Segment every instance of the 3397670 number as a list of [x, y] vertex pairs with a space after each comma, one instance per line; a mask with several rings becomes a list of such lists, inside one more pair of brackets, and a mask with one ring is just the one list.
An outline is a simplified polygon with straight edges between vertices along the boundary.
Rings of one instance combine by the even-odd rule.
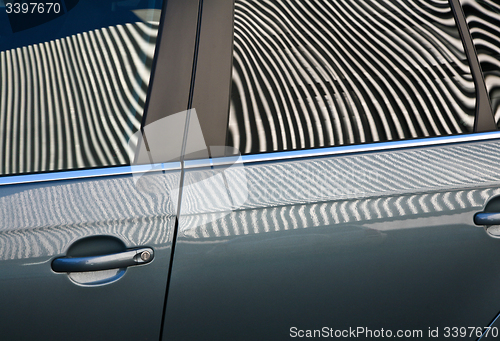
[[486, 337], [490, 336], [495, 338], [499, 336], [499, 331], [497, 327], [445, 327], [443, 336], [447, 338], [450, 337], [454, 338], [475, 337], [482, 337], [480, 336]]
[[15, 2], [13, 3], [5, 3], [6, 14], [12, 14], [10, 13], [18, 14], [25, 14], [29, 13], [34, 14], [38, 13], [39, 14], [60, 13], [61, 9], [60, 3], [53, 3], [49, 2], [45, 3], [41, 2], [19, 3]]

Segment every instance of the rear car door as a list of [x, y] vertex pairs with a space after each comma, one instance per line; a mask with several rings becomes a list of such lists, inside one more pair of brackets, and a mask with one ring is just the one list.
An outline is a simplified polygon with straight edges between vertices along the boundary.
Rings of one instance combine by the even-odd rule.
[[181, 169], [180, 158], [185, 119], [178, 119], [187, 108], [191, 81], [198, 7], [194, 1], [75, 1], [46, 3], [0, 1], [0, 289], [0, 332], [2, 339], [21, 340], [106, 340], [123, 339], [158, 340], [160, 336]]
[[[495, 228], [496, 220], [485, 222], [497, 212], [500, 189], [500, 138], [482, 72], [460, 3], [421, 1], [220, 1], [204, 1], [198, 66], [193, 105], [196, 110], [208, 146], [221, 146], [216, 136], [226, 136], [225, 148], [208, 148], [207, 157], [184, 161], [183, 192], [165, 315], [163, 339], [285, 339], [299, 337], [349, 337], [452, 338], [477, 339], [500, 311], [499, 245]], [[229, 112], [215, 134], [203, 120]], [[211, 49], [217, 35], [219, 49]], [[491, 330], [489, 337], [498, 336], [498, 329]]]

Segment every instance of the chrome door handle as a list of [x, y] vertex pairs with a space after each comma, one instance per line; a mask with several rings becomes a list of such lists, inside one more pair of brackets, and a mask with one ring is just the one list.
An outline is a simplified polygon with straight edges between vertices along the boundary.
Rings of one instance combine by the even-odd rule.
[[122, 252], [104, 255], [81, 257], [63, 257], [54, 259], [52, 263], [52, 269], [56, 272], [83, 272], [105, 270], [120, 268], [148, 263], [152, 261], [154, 257], [153, 249], [149, 248], [141, 248], [137, 249], [133, 249]]
[[474, 215], [474, 223], [477, 225], [500, 225], [500, 213], [479, 212]]

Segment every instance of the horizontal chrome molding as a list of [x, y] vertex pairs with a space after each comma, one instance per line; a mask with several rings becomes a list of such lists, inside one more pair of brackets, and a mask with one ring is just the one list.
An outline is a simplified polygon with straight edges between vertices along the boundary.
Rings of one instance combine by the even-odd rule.
[[[331, 147], [306, 150], [279, 152], [240, 156], [243, 163], [275, 162], [316, 157], [324, 157], [338, 155], [380, 151], [387, 151], [400, 149], [473, 142], [500, 139], [500, 131], [481, 133], [454, 136], [448, 136], [398, 141], [385, 142], [357, 145]], [[127, 166], [103, 168], [36, 174], [20, 175], [0, 177], [0, 185], [6, 185], [41, 182], [90, 178], [123, 175], [156, 171], [168, 171], [181, 170], [181, 166], [180, 162], [172, 162], [168, 163], [163, 163], [132, 166]], [[184, 169], [206, 168], [212, 166], [220, 166], [232, 164], [239, 161], [234, 156], [219, 158], [184, 161]]]
[[20, 175], [0, 177], [0, 185], [6, 185], [32, 183], [40, 182], [55, 181], [79, 179], [114, 176], [125, 175], [148, 172], [181, 170], [181, 166], [180, 162], [171, 162], [169, 163], [164, 163], [140, 165], [115, 167], [68, 171], [37, 174]]
[[431, 146], [436, 146], [449, 144], [462, 143], [500, 139], [500, 130], [494, 132], [480, 133], [454, 136], [446, 136], [408, 140], [366, 144], [321, 148], [309, 150], [291, 151], [250, 155], [246, 155], [242, 157], [244, 163], [249, 163], [284, 160], [298, 158], [320, 157], [325, 156], [347, 154], [380, 151], [386, 151], [398, 149], [413, 148]]
[[[305, 150], [279, 152], [248, 155], [241, 156], [243, 163], [274, 162], [300, 158], [323, 157], [337, 155], [369, 152], [382, 151], [386, 151], [409, 148], [414, 148], [432, 146], [437, 146], [451, 144], [500, 139], [500, 131], [493, 131], [495, 132], [478, 133], [462, 135], [434, 137], [418, 139], [399, 141], [381, 142], [366, 144], [330, 147]], [[234, 163], [234, 157], [226, 157], [224, 158], [217, 158], [212, 160], [213, 166], [220, 166]], [[185, 168], [193, 168], [197, 166], [185, 165]]]
[[210, 167], [212, 164], [211, 159], [200, 159], [196, 160], [188, 160], [184, 161], [184, 168], [190, 168], [188, 169], [197, 168]]

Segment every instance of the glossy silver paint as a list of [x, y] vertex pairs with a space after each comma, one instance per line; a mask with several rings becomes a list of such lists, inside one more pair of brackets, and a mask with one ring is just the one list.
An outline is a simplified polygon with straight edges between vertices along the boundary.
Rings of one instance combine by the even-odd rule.
[[[164, 322], [163, 340], [180, 339], [286, 339], [292, 326], [302, 329], [358, 327], [403, 329], [451, 326], [485, 326], [500, 307], [499, 275], [500, 244], [472, 222], [475, 213], [483, 210], [489, 199], [500, 194], [500, 134], [495, 132], [394, 142], [223, 158], [190, 160], [175, 163], [152, 165], [15, 176], [0, 178], [0, 287], [5, 294], [0, 295], [0, 309], [0, 336], [9, 339], [158, 339], [160, 326]], [[184, 17], [195, 18], [198, 1], [170, 0], [169, 21], [174, 29], [185, 25], [189, 30], [166, 30], [163, 37], [174, 40], [177, 49], [164, 49], [153, 94], [156, 98], [146, 124], [186, 108], [191, 69], [178, 61], [190, 55], [194, 39], [190, 39], [196, 25]], [[127, 248], [151, 247], [155, 256], [151, 264], [123, 269], [57, 274], [49, 269], [53, 259], [67, 255], [69, 247], [82, 238], [106, 235], [122, 240]], [[194, 103], [200, 103], [203, 129], [211, 125], [210, 118], [216, 110], [217, 120], [224, 121], [224, 78], [213, 65], [224, 64], [224, 60], [210, 60], [212, 44], [205, 39], [200, 47], [202, 82], [195, 93]], [[177, 212], [181, 213], [166, 314], [162, 317]], [[204, 1], [212, 20], [203, 22], [216, 31], [218, 20], [227, 23], [228, 11], [219, 18], [217, 8], [230, 1]], [[175, 194], [184, 168], [185, 185], [180, 208]], [[207, 89], [215, 77], [219, 83], [210, 90], [221, 93], [215, 100]], [[225, 31], [223, 49], [227, 58], [229, 34]], [[219, 140], [225, 135], [214, 129], [210, 140]]]
[[[0, 264], [0, 286], [6, 294], [0, 295], [0, 306], [5, 308], [0, 309], [0, 328], [3, 336], [9, 339], [65, 339], [71, 334], [73, 339], [129, 337], [141, 339], [157, 339], [160, 331], [164, 295], [170, 258], [172, 237], [176, 219], [176, 199], [169, 196], [173, 189], [179, 186], [180, 170], [143, 175], [137, 184], [131, 175], [110, 176], [105, 178], [76, 179], [0, 186]], [[112, 236], [122, 241], [126, 248], [149, 247], [155, 251], [154, 260], [148, 264], [130, 267], [121, 274], [96, 272], [80, 274], [55, 273], [51, 268], [51, 262], [56, 258], [66, 256], [68, 248], [79, 240], [93, 236]], [[146, 307], [151, 314], [150, 318], [137, 322], [137, 307]], [[148, 291], [141, 290], [144, 281], [148, 281]], [[158, 190], [150, 191], [151, 185]], [[110, 251], [103, 250], [104, 255]]]
[[[165, 321], [165, 340], [202, 339], [287, 339], [291, 328], [320, 329], [325, 326], [337, 329], [364, 327], [374, 329], [420, 329], [427, 333], [428, 328], [470, 325], [485, 326], [497, 315], [500, 302], [499, 280], [500, 266], [496, 261], [500, 255], [500, 244], [472, 221], [474, 214], [482, 210], [489, 199], [500, 193], [500, 143], [499, 139], [410, 149], [366, 152], [289, 161], [277, 161], [245, 164], [248, 197], [244, 204], [225, 215], [208, 205], [211, 191], [183, 198]], [[185, 177], [201, 178], [209, 169], [187, 169]]]
[[[0, 178], [0, 290], [0, 339], [13, 340], [115, 340], [119, 339], [156, 340], [160, 338], [163, 311], [177, 210], [177, 195], [181, 176], [180, 163], [161, 164], [161, 159], [158, 164], [139, 166], [13, 176]], [[198, 10], [197, 1], [169, 0], [161, 11], [166, 25], [160, 25], [155, 59], [159, 61], [151, 78], [147, 102], [143, 103], [147, 111], [147, 117], [143, 118], [142, 127], [185, 109], [191, 83], [191, 74], [195, 27]], [[120, 241], [125, 249], [151, 248], [155, 258], [149, 263], [131, 267], [97, 271], [55, 273], [50, 266], [54, 259], [68, 256], [75, 243], [90, 239], [110, 238]], [[82, 256], [113, 254], [116, 250], [107, 249], [107, 242], [100, 246], [86, 245], [83, 250], [94, 252]], [[164, 136], [162, 147], [179, 143], [170, 136]]]

